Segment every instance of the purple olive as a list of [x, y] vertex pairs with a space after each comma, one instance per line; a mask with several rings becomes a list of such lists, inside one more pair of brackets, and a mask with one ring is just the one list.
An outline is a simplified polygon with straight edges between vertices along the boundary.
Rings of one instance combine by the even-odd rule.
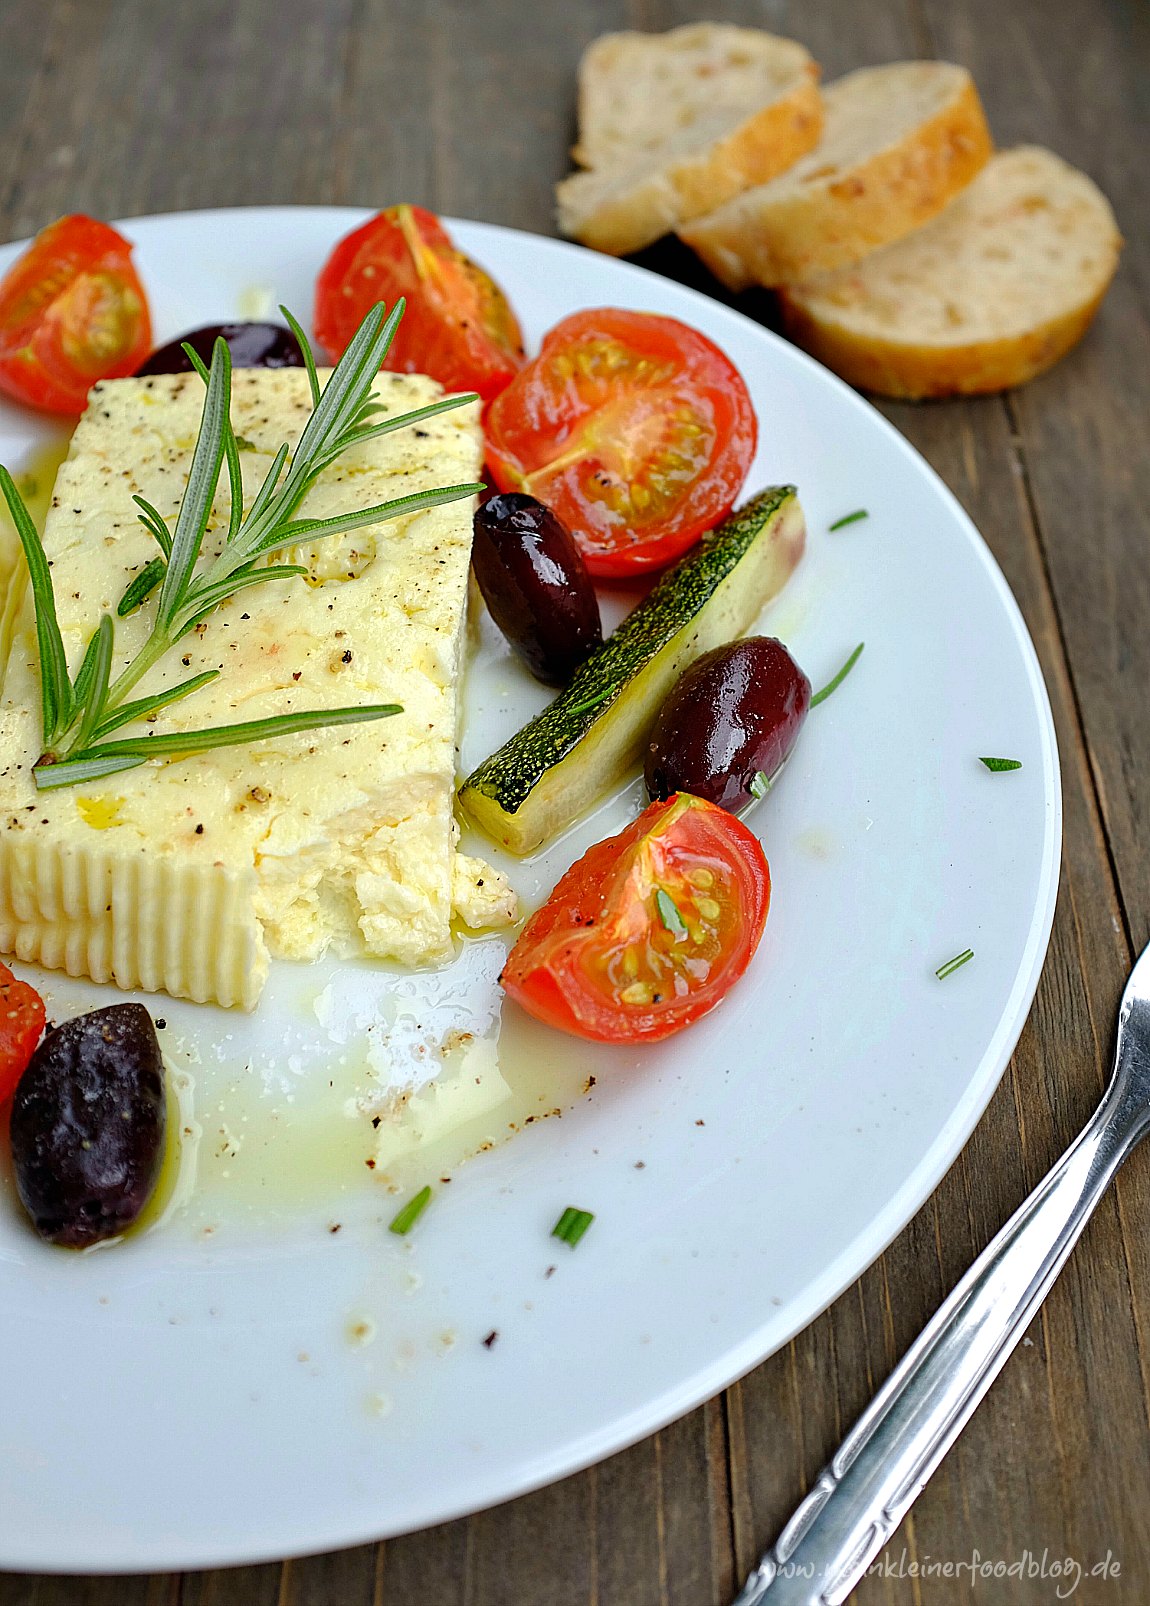
[[492, 496], [477, 509], [474, 520], [473, 571], [492, 617], [532, 673], [545, 684], [562, 687], [602, 639], [599, 609], [593, 586], [574, 538], [556, 514], [532, 497], [521, 492]]
[[703, 654], [680, 678], [660, 711], [650, 739], [645, 764], [646, 787], [651, 799], [662, 799], [682, 790], [736, 813], [760, 796], [792, 749], [810, 705], [811, 683], [778, 639], [749, 636]]
[[192, 371], [192, 363], [182, 348], [184, 342], [190, 344], [206, 365], [210, 366], [214, 344], [217, 337], [222, 337], [228, 346], [234, 368], [278, 368], [303, 366], [303, 353], [295, 336], [287, 327], [257, 321], [206, 326], [195, 330], [155, 350], [137, 370], [137, 376], [187, 372]]
[[76, 1017], [45, 1035], [17, 1085], [11, 1110], [10, 1139], [18, 1194], [39, 1236], [53, 1243], [78, 1249], [120, 1234], [136, 1220], [154, 1189], [161, 1165], [165, 1126], [165, 1093], [161, 1051], [151, 1017], [143, 1006], [126, 1002]]

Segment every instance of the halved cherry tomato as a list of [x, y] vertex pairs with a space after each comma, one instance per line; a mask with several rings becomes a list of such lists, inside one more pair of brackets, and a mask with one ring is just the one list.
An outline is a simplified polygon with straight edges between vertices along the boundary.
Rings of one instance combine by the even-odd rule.
[[44, 1003], [32, 987], [16, 977], [0, 962], [0, 1107], [10, 1098], [27, 1066], [44, 1030], [46, 1015]]
[[770, 871], [759, 840], [733, 814], [682, 792], [665, 801], [653, 803], [624, 832], [592, 847], [560, 880], [545, 905], [528, 919], [500, 978], [507, 993], [536, 1018], [572, 1034], [599, 1041], [652, 1042], [673, 1034], [715, 1007], [746, 968], [761, 938], [770, 902]]
[[401, 296], [406, 297], [406, 310], [384, 365], [394, 371], [427, 373], [450, 390], [475, 390], [486, 400], [498, 394], [518, 372], [524, 358], [521, 330], [505, 296], [488, 274], [455, 246], [437, 218], [422, 208], [399, 204], [380, 213], [338, 243], [318, 277], [314, 322], [316, 337], [333, 362], [339, 359], [371, 306], [382, 300], [389, 306]]
[[487, 410], [489, 471], [502, 491], [526, 491], [554, 509], [576, 536], [591, 573], [601, 576], [625, 576], [666, 566], [725, 516], [734, 504], [755, 452], [758, 425], [744, 381], [724, 353], [705, 336], [672, 318], [614, 309], [579, 312], [561, 321], [544, 339], [540, 353]]
[[90, 388], [97, 380], [131, 375], [151, 348], [150, 316], [145, 293], [131, 261], [131, 243], [108, 225], [82, 215], [68, 215], [42, 230], [0, 283], [0, 388], [23, 403], [52, 412], [76, 415], [84, 410]]

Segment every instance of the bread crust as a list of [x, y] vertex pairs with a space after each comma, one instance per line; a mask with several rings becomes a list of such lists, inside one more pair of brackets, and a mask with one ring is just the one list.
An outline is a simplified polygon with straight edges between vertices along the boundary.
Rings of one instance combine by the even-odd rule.
[[857, 261], [877, 247], [894, 242], [930, 220], [974, 178], [992, 154], [993, 144], [975, 85], [968, 75], [956, 94], [904, 138], [844, 170], [836, 182], [770, 198], [738, 200], [679, 229], [680, 234], [728, 289], [739, 290], [756, 283], [770, 287], [798, 281]]
[[597, 250], [617, 256], [637, 251], [693, 218], [751, 187], [771, 180], [817, 145], [825, 121], [814, 63], [792, 89], [756, 113], [725, 138], [697, 154], [629, 174], [624, 170], [615, 174], [594, 169], [571, 175], [557, 186], [558, 217], [562, 232]]
[[1085, 335], [1107, 291], [1106, 287], [1081, 305], [1011, 337], [943, 346], [865, 336], [812, 315], [783, 291], [780, 295], [786, 333], [796, 343], [859, 390], [892, 398], [915, 400], [993, 393], [1020, 386], [1050, 368]]

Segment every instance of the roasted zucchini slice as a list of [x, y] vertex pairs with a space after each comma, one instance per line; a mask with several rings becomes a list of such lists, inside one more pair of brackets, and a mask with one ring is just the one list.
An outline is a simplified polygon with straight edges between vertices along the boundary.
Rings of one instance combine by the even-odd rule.
[[491, 838], [520, 856], [532, 852], [583, 814], [637, 761], [656, 714], [681, 672], [703, 653], [748, 631], [765, 604], [781, 589], [803, 555], [806, 523], [794, 487], [782, 486], [763, 490], [706, 537], [658, 581], [650, 593], [577, 671], [567, 689], [468, 776], [459, 793], [463, 808]]

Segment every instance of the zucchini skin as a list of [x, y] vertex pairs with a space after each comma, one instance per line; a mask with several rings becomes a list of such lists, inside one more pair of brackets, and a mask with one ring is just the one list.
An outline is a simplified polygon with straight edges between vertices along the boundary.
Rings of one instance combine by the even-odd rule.
[[[588, 752], [609, 743], [612, 726], [635, 726], [640, 736], [650, 726], [669, 687], [662, 687], [641, 721], [633, 705], [642, 692], [636, 683], [665, 650], [696, 623], [720, 589], [771, 525], [798, 497], [793, 485], [768, 487], [738, 509], [660, 577], [648, 595], [580, 667], [565, 691], [475, 769], [460, 788], [460, 802], [486, 832], [515, 852], [530, 852], [551, 832], [525, 819], [515, 820], [547, 777], [584, 743]], [[563, 823], [572, 823], [618, 776], [607, 773], [601, 786], [583, 797], [575, 786]], [[634, 759], [637, 740], [622, 741], [613, 768], [618, 772]], [[703, 639], [693, 653], [685, 646], [682, 668], [712, 643]], [[749, 624], [769, 597], [765, 596], [749, 610]]]

